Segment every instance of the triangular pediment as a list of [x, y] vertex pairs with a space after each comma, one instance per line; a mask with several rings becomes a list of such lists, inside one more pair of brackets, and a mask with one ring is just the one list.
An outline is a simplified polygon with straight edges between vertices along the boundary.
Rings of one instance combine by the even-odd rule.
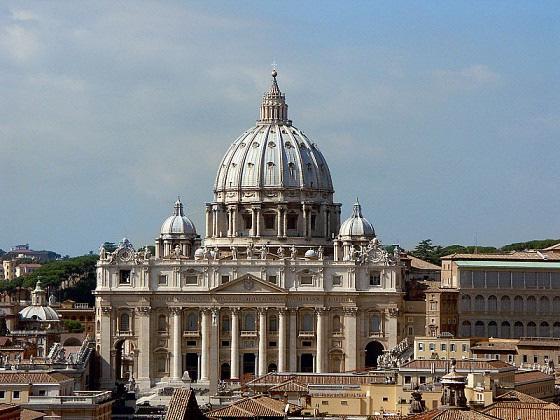
[[246, 274], [230, 282], [221, 285], [211, 290], [214, 293], [228, 293], [271, 294], [286, 294], [287, 291], [273, 284], [262, 280], [257, 277], [250, 274]]

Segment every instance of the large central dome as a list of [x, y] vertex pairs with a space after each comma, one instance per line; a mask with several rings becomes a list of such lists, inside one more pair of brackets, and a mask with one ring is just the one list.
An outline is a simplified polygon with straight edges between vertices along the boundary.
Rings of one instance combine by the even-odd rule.
[[243, 133], [230, 147], [221, 162], [219, 167], [214, 190], [218, 201], [228, 202], [245, 200], [252, 198], [257, 201], [262, 200], [261, 193], [280, 192], [290, 192], [282, 199], [296, 199], [311, 198], [315, 201], [332, 201], [333, 186], [328, 166], [324, 157], [315, 144], [300, 130], [293, 126], [287, 115], [288, 106], [285, 102], [285, 96], [280, 92], [276, 78], [276, 71], [273, 71], [273, 78], [271, 88], [264, 94], [260, 111], [260, 118], [255, 126]]
[[276, 81], [277, 73], [273, 70], [271, 87], [263, 96], [260, 111], [260, 117], [255, 126], [243, 133], [229, 148], [220, 164], [214, 187], [214, 201], [206, 204], [206, 233], [204, 242], [207, 247], [220, 248], [262, 246], [270, 250], [276, 250], [288, 245], [307, 248], [313, 246], [332, 247], [332, 238], [337, 235], [340, 222], [340, 204], [332, 202], [334, 192], [330, 172], [325, 159], [316, 145], [300, 130], [294, 127], [288, 117], [288, 107]]

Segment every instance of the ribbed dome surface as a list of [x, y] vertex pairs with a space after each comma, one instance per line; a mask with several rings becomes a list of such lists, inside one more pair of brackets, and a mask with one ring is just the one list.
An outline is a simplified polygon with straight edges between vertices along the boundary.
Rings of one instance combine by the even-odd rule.
[[365, 237], [375, 237], [375, 231], [372, 224], [368, 220], [362, 216], [361, 206], [358, 201], [354, 204], [352, 216], [347, 219], [343, 222], [339, 230], [339, 234], [342, 238], [344, 236]]
[[291, 125], [291, 121], [287, 119], [287, 106], [276, 82], [276, 75], [274, 71], [272, 86], [264, 96], [261, 106], [260, 119], [256, 125], [245, 132], [233, 143], [223, 158], [219, 167], [215, 184], [215, 192], [245, 189], [252, 190], [265, 188], [306, 189], [334, 192], [329, 169], [324, 157], [315, 144], [300, 130]]
[[196, 230], [194, 224], [188, 217], [184, 215], [183, 206], [179, 198], [175, 203], [173, 215], [167, 218], [163, 223], [160, 231], [161, 235], [165, 236], [170, 235], [175, 235], [196, 236]]
[[22, 320], [29, 320], [52, 321], [59, 320], [59, 317], [56, 311], [52, 308], [48, 306], [43, 306], [31, 305], [26, 307], [19, 312]]

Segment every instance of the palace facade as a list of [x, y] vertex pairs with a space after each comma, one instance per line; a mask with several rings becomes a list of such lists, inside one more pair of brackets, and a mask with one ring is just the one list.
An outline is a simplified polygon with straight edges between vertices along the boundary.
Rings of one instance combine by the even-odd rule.
[[111, 389], [117, 382], [134, 380], [141, 391], [161, 383], [179, 383], [186, 378], [215, 390], [220, 380], [242, 380], [269, 372], [342, 372], [374, 367], [383, 351], [396, 345], [404, 337], [402, 268], [399, 251], [382, 247], [371, 223], [363, 216], [360, 204], [356, 202], [349, 217], [341, 224], [341, 204], [334, 201], [334, 189], [328, 165], [318, 146], [288, 120], [288, 107], [273, 70], [271, 88], [264, 94], [257, 123], [234, 141], [219, 164], [211, 203], [206, 204], [205, 235], [203, 241], [178, 199], [171, 216], [164, 221], [155, 243], [155, 256], [147, 249], [136, 250], [126, 238], [113, 253], [101, 249], [97, 272], [96, 303], [96, 341], [101, 360], [101, 386]]

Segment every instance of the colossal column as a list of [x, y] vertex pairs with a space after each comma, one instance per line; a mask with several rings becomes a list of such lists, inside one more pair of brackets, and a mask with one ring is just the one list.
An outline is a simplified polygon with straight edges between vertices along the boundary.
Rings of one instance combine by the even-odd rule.
[[114, 329], [112, 327], [112, 319], [113, 311], [111, 306], [101, 306], [101, 330], [100, 332], [102, 345], [100, 349], [101, 357], [101, 379], [100, 384], [103, 389], [112, 389], [114, 385], [115, 374], [114, 369], [115, 364], [112, 361], [112, 356], [111, 352], [112, 346], [112, 338]]
[[289, 368], [291, 372], [297, 372], [297, 337], [298, 333], [297, 328], [297, 308], [290, 308], [289, 312], [290, 320], [290, 336], [289, 345], [290, 349], [289, 356]]
[[232, 308], [231, 311], [231, 358], [230, 356], [231, 379], [235, 380], [239, 379], [239, 317], [238, 319], [239, 308]]
[[173, 380], [180, 380], [182, 376], [181, 368], [182, 366], [181, 339], [182, 339], [181, 328], [181, 320], [182, 308], [178, 307], [173, 307], [171, 311], [173, 319], [173, 344], [172, 363], [171, 376]]
[[138, 356], [137, 381], [140, 387], [144, 389], [149, 389], [151, 386], [150, 361], [151, 349], [151, 332], [150, 317], [151, 307], [147, 306], [137, 307], [136, 309], [138, 332], [138, 348], [139, 352]]
[[325, 356], [324, 344], [325, 338], [325, 319], [326, 313], [324, 308], [316, 308], [317, 324], [316, 349], [316, 373], [323, 373], [325, 370], [324, 366]]
[[[282, 307], [279, 311], [279, 326], [278, 349], [278, 372], [286, 372], [286, 310]], [[293, 348], [292, 351], [296, 351]]]
[[209, 352], [208, 343], [209, 345], [208, 329], [210, 322], [210, 312], [207, 308], [202, 310], [201, 325], [201, 368], [200, 381], [205, 382], [209, 381], [208, 372]]
[[344, 338], [345, 360], [345, 371], [351, 371], [356, 370], [356, 338], [358, 337], [356, 329], [356, 324], [357, 308], [345, 308], [344, 313]]
[[267, 359], [266, 355], [267, 349], [267, 325], [266, 308], [259, 308], [259, 334], [258, 351], [259, 351], [258, 358], [258, 374], [261, 376], [267, 374]]

